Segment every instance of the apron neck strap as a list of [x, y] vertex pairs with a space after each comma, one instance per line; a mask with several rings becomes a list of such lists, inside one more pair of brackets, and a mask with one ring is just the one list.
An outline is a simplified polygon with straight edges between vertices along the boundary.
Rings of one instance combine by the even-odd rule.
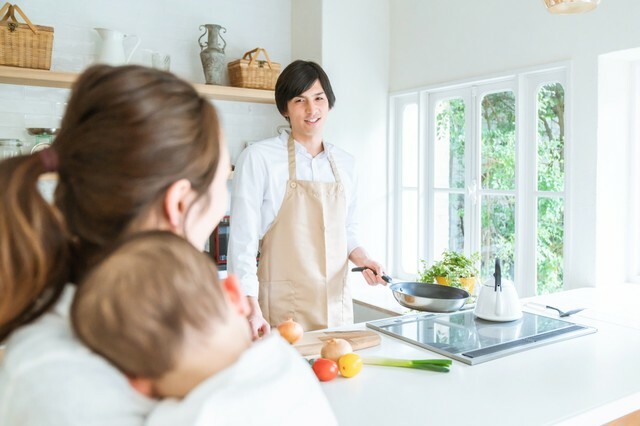
[[[289, 176], [289, 180], [296, 180], [296, 172], [295, 149], [295, 145], [294, 140], [292, 134], [289, 134], [288, 143], [288, 154]], [[341, 178], [334, 160], [332, 155], [327, 151], [327, 157], [331, 167], [336, 182], [341, 184]]]
[[295, 147], [294, 140], [292, 134], [290, 134], [288, 140], [288, 153], [289, 175], [289, 180], [296, 180], [296, 172], [295, 151]]

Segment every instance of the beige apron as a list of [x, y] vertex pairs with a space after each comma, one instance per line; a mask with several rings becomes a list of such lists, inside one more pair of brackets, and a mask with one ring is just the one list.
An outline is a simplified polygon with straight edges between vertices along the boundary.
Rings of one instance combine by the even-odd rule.
[[288, 144], [289, 178], [286, 191], [282, 205], [270, 228], [261, 241], [258, 275], [259, 283], [259, 303], [265, 318], [272, 326], [291, 318], [302, 325], [305, 331], [338, 326], [353, 322], [352, 299], [347, 285], [348, 255], [346, 232], [346, 198], [343, 185], [332, 156], [327, 153], [336, 182], [301, 181], [296, 179], [295, 148], [293, 138], [289, 136]]

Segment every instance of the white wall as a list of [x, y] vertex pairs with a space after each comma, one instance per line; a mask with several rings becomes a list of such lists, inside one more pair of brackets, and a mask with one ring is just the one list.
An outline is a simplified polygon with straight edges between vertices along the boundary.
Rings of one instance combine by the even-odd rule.
[[541, 1], [486, 0], [480, 1], [395, 0], [391, 6], [390, 89], [394, 91], [483, 76], [489, 74], [564, 60], [572, 60], [571, 88], [573, 105], [571, 152], [568, 159], [569, 185], [573, 204], [569, 208], [567, 241], [569, 252], [565, 274], [566, 288], [595, 285], [598, 265], [596, 227], [597, 180], [602, 164], [598, 157], [598, 145], [607, 143], [610, 135], [598, 133], [598, 55], [605, 53], [640, 46], [640, 26], [636, 23], [640, 12], [640, 3], [636, 0], [605, 0], [595, 11], [581, 15], [557, 16], [549, 14]]
[[346, 150], [356, 157], [360, 186], [360, 232], [363, 245], [374, 259], [386, 264], [386, 237], [387, 219], [386, 215], [387, 191], [386, 175], [387, 171], [386, 153], [388, 88], [389, 26], [389, 0], [294, 0], [292, 11], [293, 59], [310, 59], [320, 63], [329, 76], [336, 98], [336, 104], [330, 114], [325, 133], [326, 140]]
[[638, 218], [628, 217], [631, 212], [631, 186], [628, 178], [637, 166], [636, 158], [632, 158], [629, 141], [635, 136], [633, 132], [638, 117], [633, 117], [634, 109], [637, 104], [636, 79], [636, 65], [640, 59], [640, 48], [600, 56], [599, 62], [598, 93], [599, 112], [598, 117], [598, 150], [599, 172], [597, 186], [597, 258], [601, 267], [597, 269], [597, 282], [622, 282], [628, 280], [630, 271], [628, 262], [637, 260], [628, 258], [629, 249], [628, 238], [636, 238], [631, 232]]
[[[173, 0], [96, 0], [92, 1], [74, 0], [22, 0], [18, 4], [34, 24], [53, 26], [55, 30], [52, 63], [52, 70], [79, 72], [93, 63], [100, 45], [100, 39], [93, 27], [104, 27], [139, 36], [142, 42], [132, 58], [131, 63], [150, 65], [150, 54], [143, 49], [160, 50], [171, 54], [171, 71], [192, 82], [204, 83], [204, 76], [199, 56], [200, 48], [197, 41], [202, 33], [198, 27], [203, 24], [220, 24], [228, 30], [223, 36], [227, 42], [226, 54], [228, 61], [240, 58], [244, 52], [258, 46], [266, 48], [272, 60], [286, 65], [291, 60], [291, 0], [189, 0], [185, 1]], [[24, 131], [24, 127], [57, 127], [64, 111], [69, 91], [5, 85], [0, 85], [0, 137], [17, 137], [31, 144], [35, 140]], [[234, 159], [246, 141], [260, 139], [275, 134], [276, 126], [284, 123], [274, 106], [214, 101], [220, 109], [227, 138]]]
[[292, 5], [291, 23], [292, 41], [292, 60], [310, 60], [320, 64], [322, 63], [322, 43], [323, 23], [322, 14], [323, 2], [316, 0], [293, 0]]
[[360, 182], [360, 205], [361, 239], [372, 258], [386, 264], [387, 194], [387, 126], [389, 66], [389, 0], [323, 0], [323, 66], [331, 78], [337, 100], [326, 133], [327, 140], [340, 146], [356, 157]]

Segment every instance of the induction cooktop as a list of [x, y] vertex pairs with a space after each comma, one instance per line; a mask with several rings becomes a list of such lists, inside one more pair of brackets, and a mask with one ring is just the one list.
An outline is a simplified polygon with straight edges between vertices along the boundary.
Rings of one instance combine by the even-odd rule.
[[403, 316], [368, 322], [367, 327], [470, 365], [477, 364], [536, 347], [596, 332], [595, 328], [576, 324], [568, 321], [525, 312], [520, 320], [505, 322], [496, 322], [483, 320], [474, 316], [473, 309], [446, 314], [423, 313], [402, 315]]

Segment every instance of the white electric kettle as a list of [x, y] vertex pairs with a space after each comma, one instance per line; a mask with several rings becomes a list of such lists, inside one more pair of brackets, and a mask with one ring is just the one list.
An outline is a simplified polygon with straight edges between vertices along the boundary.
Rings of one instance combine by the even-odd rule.
[[496, 259], [494, 276], [483, 283], [481, 287], [474, 312], [475, 316], [482, 319], [499, 322], [514, 321], [522, 318], [522, 311], [519, 299], [513, 282], [501, 278], [500, 260]]
[[[103, 41], [97, 57], [97, 62], [116, 66], [127, 64], [140, 43], [140, 38], [134, 35], [127, 34], [117, 31], [104, 28], [94, 28], [98, 33]], [[135, 38], [136, 40], [128, 55], [125, 54], [124, 40], [127, 38]]]

